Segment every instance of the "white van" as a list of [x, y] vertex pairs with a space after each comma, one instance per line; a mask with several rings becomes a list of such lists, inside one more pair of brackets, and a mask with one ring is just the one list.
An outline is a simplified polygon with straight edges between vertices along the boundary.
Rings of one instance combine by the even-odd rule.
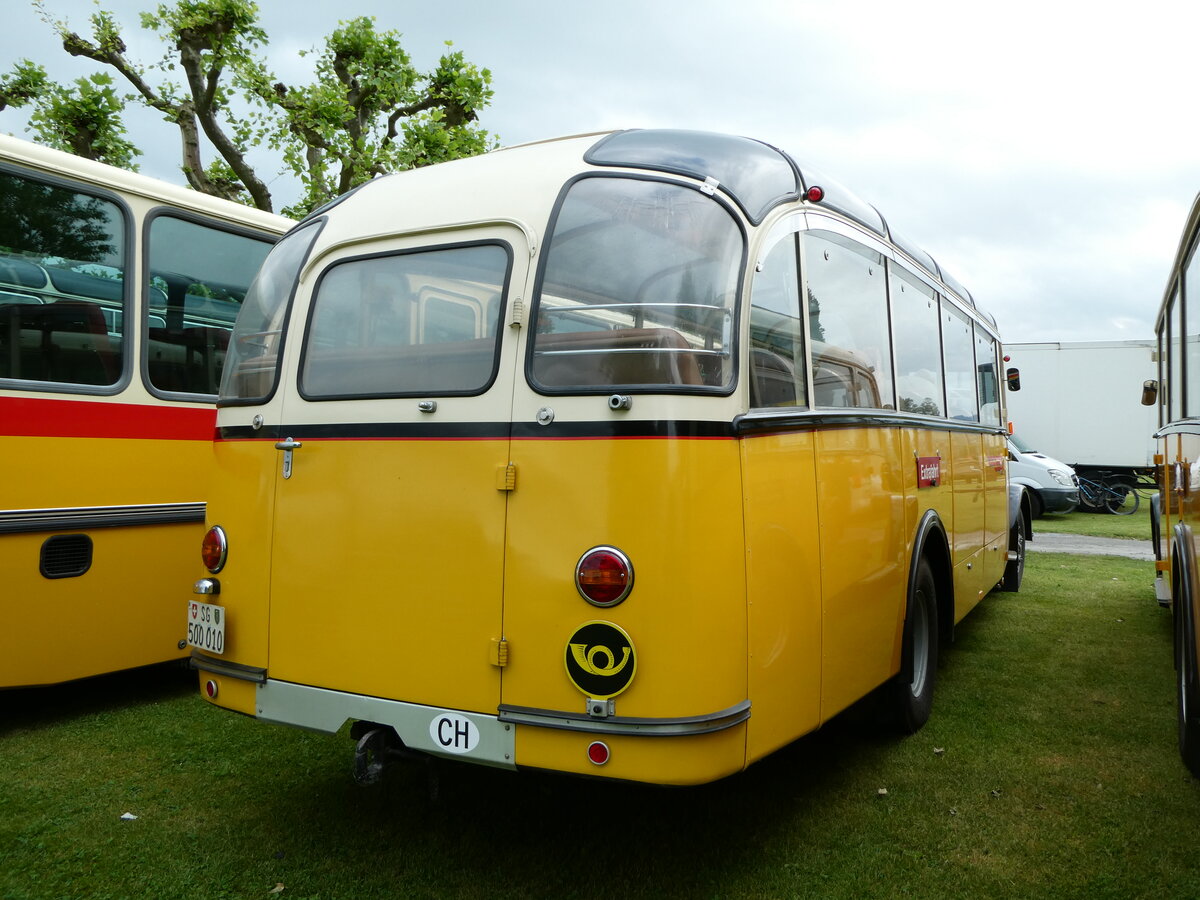
[[1038, 517], [1043, 513], [1065, 513], [1074, 510], [1079, 504], [1078, 480], [1072, 467], [1030, 448], [1014, 435], [1010, 435], [1008, 442], [1010, 484], [1020, 484], [1026, 487], [1031, 497], [1034, 517]]

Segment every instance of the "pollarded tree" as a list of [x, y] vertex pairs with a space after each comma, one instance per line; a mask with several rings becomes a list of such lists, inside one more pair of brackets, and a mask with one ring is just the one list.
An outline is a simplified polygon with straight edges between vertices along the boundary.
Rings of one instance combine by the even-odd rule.
[[[156, 110], [181, 130], [183, 173], [193, 188], [229, 199], [240, 199], [244, 191], [260, 209], [273, 210], [271, 191], [248, 160], [248, 151], [264, 143], [283, 153], [284, 165], [304, 183], [305, 198], [286, 212], [301, 214], [380, 173], [483, 152], [495, 143], [477, 124], [478, 112], [491, 100], [490, 73], [465, 61], [461, 53], [447, 49], [434, 72], [420, 73], [412, 64], [395, 31], [377, 31], [371, 18], [361, 17], [339, 25], [316, 54], [315, 80], [306, 86], [289, 86], [275, 79], [262, 57], [268, 37], [259, 23], [257, 5], [249, 0], [178, 0], [141, 16], [141, 26], [157, 33], [170, 48], [161, 61], [147, 69], [129, 60], [120, 30], [112, 14], [102, 10], [92, 16], [90, 38], [72, 31], [65, 21], [53, 19], [39, 0], [34, 4], [60, 36], [67, 52], [113, 67], [136, 91], [128, 96]], [[56, 121], [47, 99], [62, 88], [49, 82], [33, 63], [23, 59], [0, 83], [0, 105], [33, 103], [43, 120]], [[205, 166], [203, 157], [210, 146], [219, 157]], [[183, 84], [171, 80], [174, 72], [183, 72]], [[81, 155], [103, 158], [84, 146]]]

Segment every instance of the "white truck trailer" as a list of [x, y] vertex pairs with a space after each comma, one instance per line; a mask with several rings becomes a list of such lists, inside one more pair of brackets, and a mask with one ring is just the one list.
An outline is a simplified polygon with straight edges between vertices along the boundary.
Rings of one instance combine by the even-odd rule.
[[1152, 483], [1155, 446], [1152, 436], [1157, 428], [1157, 409], [1140, 404], [1143, 381], [1158, 378], [1156, 342], [1150, 339], [1100, 342], [1014, 343], [1004, 345], [1009, 366], [1020, 370], [1021, 390], [1007, 394], [1008, 416], [1014, 431], [1027, 445], [1073, 466], [1078, 474], [1094, 479], [1107, 473], [1132, 482]]

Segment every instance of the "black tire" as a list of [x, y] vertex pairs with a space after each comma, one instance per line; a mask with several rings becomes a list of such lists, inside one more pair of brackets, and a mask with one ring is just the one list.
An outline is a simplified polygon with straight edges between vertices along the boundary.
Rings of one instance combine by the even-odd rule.
[[1197, 650], [1192, 620], [1191, 599], [1185, 590], [1176, 598], [1175, 639], [1178, 733], [1178, 742], [1181, 759], [1193, 776], [1200, 777], [1200, 675], [1197, 670]]
[[[888, 685], [885, 694], [885, 715], [888, 722], [898, 731], [904, 734], [916, 733], [930, 718], [938, 661], [938, 636], [937, 589], [931, 568], [925, 559], [920, 559], [908, 604], [904, 629], [901, 672]], [[911, 677], [906, 679], [905, 672], [911, 672]]]
[[1003, 577], [996, 588], [1003, 592], [1018, 592], [1022, 583], [1025, 564], [1026, 545], [1025, 524], [1023, 516], [1019, 512], [1009, 536], [1009, 550], [1016, 552], [1017, 558], [1007, 562]]
[[1140, 498], [1137, 492], [1122, 484], [1114, 484], [1109, 486], [1109, 493], [1106, 494], [1105, 507], [1112, 515], [1131, 515], [1136, 512], [1140, 505]]

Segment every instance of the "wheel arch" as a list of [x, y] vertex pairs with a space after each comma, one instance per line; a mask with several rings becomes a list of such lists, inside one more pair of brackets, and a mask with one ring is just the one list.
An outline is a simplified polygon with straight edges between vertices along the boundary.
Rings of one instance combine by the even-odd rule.
[[[938, 639], [939, 644], [944, 646], [952, 640], [954, 620], [954, 592], [950, 550], [945, 528], [936, 511], [927, 509], [919, 522], [915, 533], [909, 567], [903, 635], [906, 639], [910, 624], [910, 605], [915, 592], [919, 564], [923, 558], [929, 565], [936, 586]], [[913, 675], [911, 658], [906, 650], [902, 655], [900, 673], [902, 680], [911, 681]], [[903, 640], [902, 646], [907, 647], [909, 641]]]

